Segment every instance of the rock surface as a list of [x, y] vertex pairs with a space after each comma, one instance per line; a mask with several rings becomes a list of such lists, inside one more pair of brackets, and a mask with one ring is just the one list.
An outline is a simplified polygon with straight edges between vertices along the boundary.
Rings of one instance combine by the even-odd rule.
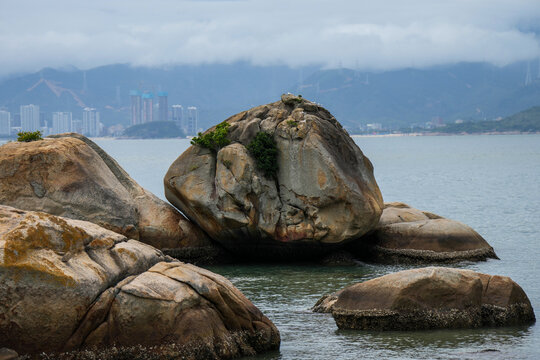
[[357, 248], [354, 252], [362, 258], [371, 261], [389, 263], [452, 262], [466, 260], [473, 260], [478, 261], [490, 258], [498, 259], [493, 249], [482, 236], [465, 224], [439, 216], [435, 214], [412, 208], [404, 203], [396, 202], [392, 203], [386, 203], [378, 225], [374, 232], [361, 240], [351, 245]]
[[394, 273], [350, 286], [331, 296], [318, 302], [318, 306], [326, 305], [326, 312], [331, 311], [338, 327], [344, 329], [397, 330], [407, 330], [445, 328], [475, 328], [485, 326], [503, 326], [529, 324], [535, 322], [535, 315], [529, 300], [522, 288], [508, 277], [484, 274], [468, 270], [436, 267], [428, 267]]
[[92, 223], [53, 216], [45, 213], [24, 211], [0, 205], [0, 347], [8, 347], [20, 353], [56, 352], [82, 349], [91, 346], [130, 346], [136, 344], [147, 346], [172, 344], [201, 351], [208, 358], [227, 358], [251, 354], [279, 347], [279, 333], [273, 324], [225, 278], [195, 266], [177, 261], [148, 245], [102, 228]]
[[14, 142], [3, 145], [0, 149], [0, 204], [27, 210], [47, 212], [54, 215], [89, 221], [133, 239], [137, 239], [160, 249], [211, 246], [211, 242], [201, 230], [190, 222], [171, 206], [138, 185], [114, 160], [92, 141], [79, 134], [61, 134], [44, 140], [25, 143]]
[[0, 348], [0, 360], [14, 360], [18, 358], [18, 353], [11, 349], [5, 348]]
[[[316, 104], [292, 95], [283, 95], [281, 101], [256, 107], [233, 116], [226, 120], [230, 125], [228, 137], [232, 142], [216, 152], [196, 145], [190, 147], [171, 166], [164, 179], [165, 193], [168, 200], [202, 228], [210, 237], [236, 253], [245, 252], [251, 256], [268, 257], [274, 260], [290, 256], [297, 258], [323, 252], [329, 247], [341, 245], [370, 231], [376, 226], [383, 207], [382, 196], [373, 175], [373, 166], [338, 122], [328, 111]], [[269, 178], [256, 168], [256, 164], [246, 147], [261, 130], [272, 135], [277, 146], [279, 170], [275, 178]]]

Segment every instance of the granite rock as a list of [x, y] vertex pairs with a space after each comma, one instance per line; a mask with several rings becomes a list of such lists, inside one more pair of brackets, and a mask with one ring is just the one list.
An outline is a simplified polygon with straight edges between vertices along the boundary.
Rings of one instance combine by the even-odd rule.
[[[168, 200], [207, 233], [211, 238], [230, 250], [249, 258], [262, 257], [272, 260], [308, 257], [327, 253], [329, 248], [336, 248], [371, 231], [377, 225], [383, 206], [382, 197], [374, 177], [372, 164], [335, 118], [328, 111], [317, 104], [289, 94], [283, 96], [281, 101], [256, 107], [232, 116], [225, 121], [230, 124], [228, 137], [231, 143], [217, 151], [193, 145], [172, 164], [164, 179], [165, 193]], [[271, 135], [276, 144], [279, 169], [275, 177], [268, 177], [257, 168], [256, 161], [246, 147], [261, 130]]]

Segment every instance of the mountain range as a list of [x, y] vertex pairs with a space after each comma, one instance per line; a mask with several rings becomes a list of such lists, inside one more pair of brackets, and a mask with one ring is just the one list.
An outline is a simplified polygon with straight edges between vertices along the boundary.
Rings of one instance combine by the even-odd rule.
[[196, 106], [199, 110], [199, 127], [206, 128], [236, 113], [256, 105], [277, 101], [282, 93], [290, 92], [303, 95], [307, 99], [320, 103], [331, 111], [342, 124], [353, 132], [369, 123], [380, 123], [383, 127], [400, 128], [422, 125], [436, 118], [448, 124], [460, 119], [476, 121], [507, 116], [533, 106], [540, 105], [540, 65], [536, 62], [515, 64], [499, 67], [484, 63], [465, 63], [421, 69], [405, 69], [381, 72], [372, 72], [349, 69], [322, 69], [315, 66], [295, 68], [284, 66], [254, 66], [244, 62], [229, 64], [184, 65], [165, 68], [134, 67], [122, 64], [104, 66], [88, 70], [47, 68], [35, 73], [15, 76], [0, 80], [0, 107], [17, 114], [21, 104], [40, 104], [40, 111], [45, 114], [55, 111], [72, 111], [75, 118], [79, 118], [83, 107], [96, 107], [101, 113], [101, 121], [108, 126], [116, 124], [129, 125], [130, 90], [157, 91], [168, 91], [168, 105]]

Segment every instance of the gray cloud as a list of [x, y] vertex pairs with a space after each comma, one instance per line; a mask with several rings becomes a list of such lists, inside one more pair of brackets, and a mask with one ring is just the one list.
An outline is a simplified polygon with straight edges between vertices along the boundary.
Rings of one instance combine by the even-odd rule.
[[499, 65], [540, 57], [539, 36], [530, 25], [540, 23], [540, 5], [537, 0], [444, 0], [381, 0], [377, 2], [358, 0], [300, 0], [178, 1], [168, 0], [146, 1], [131, 0], [82, 2], [69, 0], [5, 0], [0, 5], [0, 74], [37, 70], [43, 67], [60, 67], [68, 65], [86, 68], [113, 63], [131, 63], [135, 65], [160, 65], [206, 63], [246, 60], [256, 64], [287, 64], [292, 66], [315, 64], [331, 67], [339, 65], [369, 69], [391, 69], [405, 67], [420, 67], [464, 61], [484, 61]]

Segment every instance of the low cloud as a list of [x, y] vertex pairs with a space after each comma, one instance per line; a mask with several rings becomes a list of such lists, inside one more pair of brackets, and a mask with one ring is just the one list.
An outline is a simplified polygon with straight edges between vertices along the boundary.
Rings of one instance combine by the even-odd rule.
[[0, 4], [0, 75], [38, 70], [44, 67], [61, 67], [69, 65], [85, 68], [114, 63], [155, 66], [176, 64], [227, 63], [242, 60], [258, 65], [283, 64], [294, 66], [314, 64], [330, 67], [341, 66], [380, 70], [408, 67], [421, 67], [465, 61], [483, 61], [502, 66], [517, 61], [540, 58], [539, 28], [534, 25], [540, 23], [540, 5], [538, 1], [466, 0], [441, 1], [437, 0], [387, 0], [378, 2], [353, 0], [324, 1], [320, 0], [272, 1], [251, 0], [229, 1], [139, 1], [135, 0], [79, 2], [70, 0], [42, 1], [20, 0]]

